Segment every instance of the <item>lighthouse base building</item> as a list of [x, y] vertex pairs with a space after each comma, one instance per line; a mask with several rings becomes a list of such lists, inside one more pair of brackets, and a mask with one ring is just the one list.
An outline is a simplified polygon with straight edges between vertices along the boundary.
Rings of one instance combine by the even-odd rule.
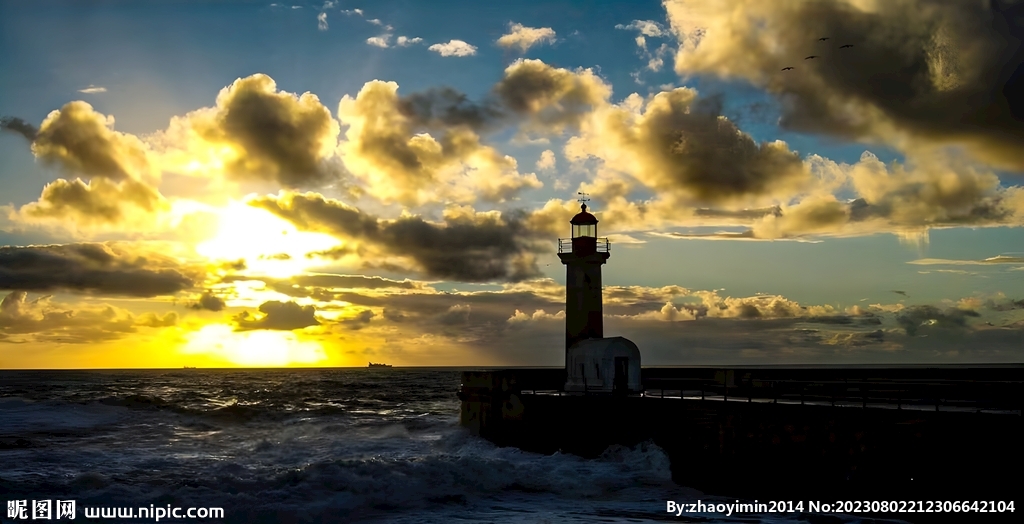
[[636, 344], [623, 337], [585, 339], [576, 343], [569, 349], [567, 357], [567, 379], [564, 390], [568, 392], [599, 393], [628, 393], [642, 391], [640, 353]]

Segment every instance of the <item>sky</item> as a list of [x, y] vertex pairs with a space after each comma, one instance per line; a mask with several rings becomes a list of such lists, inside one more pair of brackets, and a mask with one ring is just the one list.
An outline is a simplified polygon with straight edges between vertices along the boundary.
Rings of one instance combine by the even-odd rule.
[[239, 1], [0, 2], [0, 368], [296, 367], [364, 366], [371, 361], [403, 366], [560, 366], [564, 360], [565, 270], [555, 252], [584, 196], [612, 250], [603, 271], [605, 336], [625, 336], [639, 344], [644, 365], [843, 363], [1023, 362], [1024, 339], [1024, 94], [1024, 2], [916, 0], [540, 1], [479, 2], [339, 1], [282, 3]]

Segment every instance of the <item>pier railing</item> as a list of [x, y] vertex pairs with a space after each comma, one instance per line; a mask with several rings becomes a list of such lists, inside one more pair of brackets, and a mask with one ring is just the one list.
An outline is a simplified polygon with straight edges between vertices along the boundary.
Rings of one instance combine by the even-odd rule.
[[[978, 411], [1021, 414], [1024, 402], [1024, 365], [1000, 366], [911, 366], [891, 368], [866, 366], [836, 367], [734, 367], [643, 368], [642, 372], [643, 396], [715, 401], [946, 411]], [[499, 390], [510, 393], [554, 395], [579, 395], [563, 391], [565, 376], [563, 369], [515, 369], [481, 373], [475, 386], [464, 379], [463, 391], [475, 390], [479, 392]]]
[[1024, 394], [1023, 366], [977, 367], [955, 366], [888, 368], [872, 367], [814, 368], [805, 367], [795, 368], [764, 367], [760, 368], [648, 368], [643, 370], [643, 382], [646, 396], [711, 399], [715, 400], [862, 407], [893, 407], [897, 409], [960, 410], [993, 411], [1021, 413]]

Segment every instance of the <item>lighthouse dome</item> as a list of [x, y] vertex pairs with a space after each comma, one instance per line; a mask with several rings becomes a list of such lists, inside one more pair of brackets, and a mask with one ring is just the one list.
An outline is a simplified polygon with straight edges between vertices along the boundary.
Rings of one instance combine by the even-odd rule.
[[598, 220], [595, 216], [587, 211], [587, 207], [585, 203], [581, 205], [581, 212], [575, 215], [570, 221], [571, 224], [576, 225], [582, 225], [597, 224]]

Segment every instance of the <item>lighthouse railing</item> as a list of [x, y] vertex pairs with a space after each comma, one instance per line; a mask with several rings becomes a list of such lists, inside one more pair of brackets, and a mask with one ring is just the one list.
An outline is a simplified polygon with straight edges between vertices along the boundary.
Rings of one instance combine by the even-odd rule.
[[[558, 238], [558, 253], [569, 253], [573, 252], [572, 238]], [[596, 238], [596, 252], [605, 253], [610, 253], [610, 242], [608, 238]]]

